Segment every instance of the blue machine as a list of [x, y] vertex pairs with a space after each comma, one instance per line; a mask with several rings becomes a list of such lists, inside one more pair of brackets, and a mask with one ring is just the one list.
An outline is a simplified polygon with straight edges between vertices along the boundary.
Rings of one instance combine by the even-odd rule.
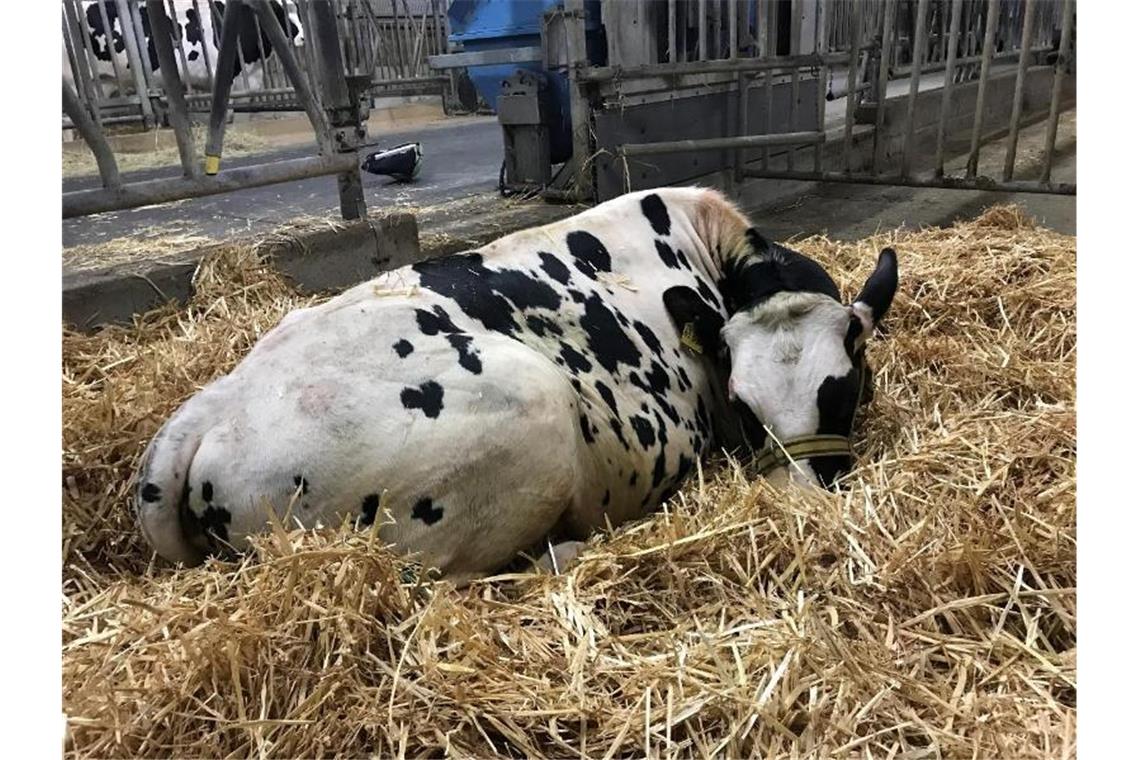
[[[454, 0], [447, 12], [451, 28], [450, 42], [462, 44], [464, 52], [472, 52], [540, 45], [543, 13], [563, 6], [561, 0]], [[550, 157], [553, 164], [563, 163], [572, 155], [568, 75], [564, 72], [546, 71], [542, 63], [537, 62], [489, 65], [467, 67], [468, 74], [478, 93], [491, 108], [495, 109], [502, 82], [520, 69], [536, 72], [546, 78], [551, 99], [548, 104], [553, 121], [550, 125]], [[604, 65], [605, 45], [601, 32], [600, 0], [585, 0], [587, 56], [592, 64]]]

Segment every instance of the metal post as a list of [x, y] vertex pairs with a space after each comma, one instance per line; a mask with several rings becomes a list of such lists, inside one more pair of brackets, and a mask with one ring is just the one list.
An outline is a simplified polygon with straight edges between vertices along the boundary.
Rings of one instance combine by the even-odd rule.
[[116, 189], [122, 185], [116, 161], [106, 137], [79, 100], [74, 90], [63, 80], [62, 85], [63, 108], [95, 157], [104, 188]]
[[736, 137], [695, 139], [641, 143], [620, 144], [617, 149], [618, 156], [653, 155], [680, 152], [750, 148], [769, 146], [782, 146], [807, 145], [824, 141], [825, 136], [822, 132], [812, 131], [803, 131], [765, 135], [748, 135]]
[[876, 98], [876, 111], [873, 154], [872, 159], [872, 172], [877, 173], [882, 161], [885, 150], [885, 141], [883, 137], [885, 121], [885, 102], [890, 70], [891, 51], [893, 47], [895, 16], [897, 8], [897, 0], [888, 0], [884, 13]]
[[171, 27], [173, 38], [178, 41], [177, 48], [178, 58], [181, 62], [183, 75], [185, 76], [185, 85], [188, 92], [193, 93], [194, 89], [190, 74], [188, 62], [183, 44], [181, 44], [182, 34], [180, 25], [177, 25], [177, 11], [173, 0], [167, 0], [169, 11], [169, 18], [173, 23]]
[[668, 58], [670, 63], [677, 63], [676, 33], [676, 0], [668, 0]]
[[167, 16], [161, 0], [145, 0], [152, 33], [152, 39], [159, 61], [159, 66], [169, 107], [168, 118], [174, 130], [183, 172], [186, 177], [197, 177], [198, 169], [194, 161], [194, 148], [185, 96], [174, 55], [171, 21]]
[[981, 70], [979, 78], [972, 133], [970, 154], [967, 162], [966, 177], [971, 178], [976, 177], [983, 123], [985, 95], [989, 77], [989, 73], [994, 51], [998, 17], [999, 0], [989, 0], [986, 18], [985, 38], [982, 55]]
[[848, 172], [854, 171], [853, 130], [856, 103], [858, 98], [856, 93], [859, 58], [859, 51], [861, 46], [862, 30], [859, 0], [853, 0], [849, 16], [849, 54], [845, 121], [844, 130], [844, 152], [846, 159], [846, 168]]
[[[800, 90], [800, 70], [798, 66], [791, 70], [791, 97], [789, 119], [789, 130], [793, 130], [798, 126], [797, 120]], [[794, 171], [795, 150], [795, 146], [789, 146], [786, 152], [787, 170]]]
[[[213, 88], [214, 72], [209, 50], [209, 46], [204, 39], [201, 46], [205, 68], [207, 71], [207, 76], [211, 89]], [[193, 0], [193, 9], [197, 16], [199, 23], [205, 34], [203, 17], [200, 9], [199, 0]]]
[[729, 54], [729, 59], [736, 59], [738, 52], [737, 0], [728, 0], [729, 14], [729, 43], [730, 47]]
[[1047, 184], [1050, 179], [1058, 125], [1063, 78], [1070, 59], [1069, 48], [1070, 50], [1074, 15], [1073, 0], [1066, 0], [1064, 4], [1061, 37], [1057, 60], [1055, 66], [1049, 119], [1045, 144], [1045, 156], [1040, 181]]
[[1003, 175], [1003, 181], [1011, 181], [1014, 170], [1023, 100], [1024, 83], [1031, 53], [1032, 43], [1032, 25], [1036, 7], [1036, 0], [1026, 0], [1025, 13], [1023, 21], [1021, 40], [1021, 50], [1015, 87], [1014, 99], [1011, 115]]
[[[825, 131], [825, 117], [827, 86], [829, 69], [825, 64], [819, 68], [819, 72], [817, 82], [817, 99], [818, 129], [821, 133]], [[822, 143], [817, 143], [814, 147], [814, 169], [818, 172], [822, 172]]]
[[[582, 89], [584, 85], [574, 75], [570, 90], [570, 105], [572, 152], [578, 197], [582, 198], [587, 193], [593, 195], [593, 183], [587, 173], [590, 154], [589, 115], [590, 104]], [[587, 68], [585, 29], [585, 9], [584, 0], [564, 0], [565, 20], [563, 25], [566, 31], [568, 62], [575, 75]]]
[[[315, 3], [310, 10], [314, 25], [312, 32], [315, 38], [321, 91], [324, 96], [335, 143], [332, 148], [338, 152], [354, 152], [366, 134], [359, 118], [359, 103], [354, 100], [349, 91], [345, 76], [334, 10], [330, 3]], [[355, 165], [352, 170], [339, 174], [337, 179], [342, 217], [346, 219], [356, 219], [366, 217], [367, 213], [359, 167]]]
[[757, 44], [756, 57], [760, 58], [764, 58], [770, 55], [768, 42], [769, 36], [769, 28], [768, 11], [771, 0], [756, 0], [757, 36]]
[[940, 108], [934, 171], [936, 178], [944, 175], [944, 153], [947, 122], [950, 117], [951, 98], [955, 82], [957, 55], [957, 48], [960, 30], [963, 0], [953, 0], [950, 11], [951, 15], [942, 99]]
[[116, 83], [116, 87], [120, 95], [123, 94], [125, 77], [115, 53], [114, 48], [113, 32], [109, 18], [105, 2], [97, 2], [96, 4], [104, 29], [104, 39], [108, 54], [111, 61]]
[[[323, 153], [332, 152], [333, 148], [329, 125], [318, 98], [310, 87], [293, 52], [290, 41], [268, 3], [259, 1], [255, 7], [263, 23], [271, 45], [281, 60], [287, 76], [292, 84], [296, 96], [306, 113], [314, 130], [319, 149]], [[235, 17], [233, 25], [234, 42], [236, 47], [238, 19]], [[226, 41], [226, 29], [223, 25], [223, 46]], [[224, 56], [226, 52], [224, 48], [220, 52], [220, 56]], [[226, 12], [228, 18], [230, 5], [227, 5]], [[217, 105], [217, 95], [213, 104]], [[221, 147], [220, 142], [218, 146], [219, 152]]]
[[74, 72], [78, 85], [82, 86], [95, 119], [99, 120], [101, 116], [99, 106], [104, 97], [100, 80], [94, 63], [89, 36], [84, 30], [80, 14], [77, 10], [78, 3], [71, 0], [65, 0], [64, 5], [65, 18], [70, 29], [72, 42], [79, 71]]
[[[765, 121], [765, 134], [770, 134], [772, 130], [773, 88], [773, 71], [767, 70], [765, 73], [765, 105], [764, 109]], [[764, 146], [762, 156], [762, 167], [764, 171], [768, 171], [771, 158], [771, 150], [769, 146]]]
[[915, 20], [914, 35], [912, 41], [912, 65], [905, 121], [903, 154], [901, 164], [901, 174], [905, 176], [910, 175], [913, 158], [914, 114], [925, 55], [927, 25], [926, 20], [930, 0], [919, 0]]
[[151, 126], [154, 122], [154, 114], [151, 106], [138, 40], [135, 35], [132, 20], [131, 10], [127, 0], [115, 0], [116, 7], [128, 60], [128, 65], [131, 71], [143, 118], [144, 126]]
[[[742, 73], [737, 76], [738, 96], [738, 136], [744, 136], [748, 134], [748, 92], [750, 81], [750, 76]], [[737, 182], [744, 180], [743, 170], [744, 166], [744, 151], [739, 149], [734, 152], [734, 177]]]
[[698, 5], [698, 59], [703, 61], [708, 59], [707, 48], [707, 0], [699, 0]]
[[[145, 90], [145, 97], [150, 103], [152, 114], [154, 110], [154, 102], [150, 100], [151, 91], [157, 89], [154, 79], [154, 73], [151, 69], [149, 55], [146, 51], [146, 35], [143, 28], [141, 17], [141, 8], [134, 2], [129, 2], [129, 16], [134, 32], [133, 37], [136, 43], [139, 57], [143, 63], [141, 70], [146, 85]], [[155, 124], [158, 121], [156, 116]]]
[[68, 55], [73, 79], [85, 103], [94, 103], [94, 97], [91, 91], [91, 74], [88, 67], [88, 62], [83, 54], [81, 49], [75, 40], [76, 34], [71, 24], [73, 10], [66, 1], [63, 5], [64, 13], [62, 30], [65, 44], [65, 49]]
[[239, 15], [243, 5], [239, 2], [231, 2], [226, 5], [222, 22], [217, 68], [217, 75], [213, 78], [212, 89], [212, 97], [207, 140], [205, 148], [205, 174], [214, 176], [219, 171], [225, 132], [229, 98], [233, 80], [233, 69], [236, 58], [238, 37]]

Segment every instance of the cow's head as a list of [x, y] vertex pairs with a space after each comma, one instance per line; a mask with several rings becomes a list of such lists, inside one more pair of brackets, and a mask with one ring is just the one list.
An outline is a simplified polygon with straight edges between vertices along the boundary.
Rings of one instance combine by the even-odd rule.
[[727, 397], [740, 416], [743, 432], [765, 471], [777, 471], [791, 460], [787, 473], [794, 482], [831, 486], [852, 467], [849, 440], [858, 404], [869, 399], [871, 372], [866, 363], [864, 345], [889, 308], [897, 287], [897, 258], [892, 248], [882, 250], [876, 267], [851, 305], [842, 303], [836, 283], [815, 260], [768, 241], [754, 230], [748, 230], [746, 250], [729, 261], [721, 286], [729, 315], [728, 321], [704, 317], [706, 334], [710, 324], [719, 327], [720, 346], [727, 364]]

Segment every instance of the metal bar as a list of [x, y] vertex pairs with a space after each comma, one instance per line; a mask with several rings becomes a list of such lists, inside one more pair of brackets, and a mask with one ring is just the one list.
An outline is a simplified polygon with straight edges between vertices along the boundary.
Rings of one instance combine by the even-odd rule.
[[355, 169], [357, 165], [356, 153], [340, 154], [275, 161], [271, 163], [225, 170], [212, 177], [201, 176], [174, 180], [167, 178], [126, 184], [116, 189], [99, 189], [63, 193], [63, 219], [92, 214], [220, 194], [245, 189], [341, 173]]
[[107, 9], [106, 3], [101, 0], [96, 4], [104, 30], [104, 43], [106, 47], [108, 56], [110, 59], [116, 82], [116, 87], [120, 94], [123, 92], [126, 77], [124, 75], [114, 50], [114, 36]]
[[765, 58], [769, 56], [768, 38], [769, 40], [768, 28], [769, 24], [768, 19], [769, 14], [768, 11], [770, 0], [756, 0], [756, 10], [757, 28], [756, 33], [757, 39], [756, 58]]
[[428, 56], [428, 66], [434, 69], [465, 68], [470, 66], [507, 64], [533, 62], [542, 60], [542, 48], [538, 46], [511, 48], [483, 51], [477, 51]]
[[180, 60], [182, 65], [182, 71], [185, 81], [186, 90], [192, 93], [194, 89], [184, 46], [182, 43], [183, 39], [181, 28], [177, 20], [177, 12], [174, 4], [174, 0], [167, 0], [169, 11], [169, 18], [172, 23], [171, 30], [173, 37], [177, 42], [177, 46], [178, 60]]
[[[268, 87], [271, 88], [276, 85], [273, 81], [268, 59], [266, 55], [264, 43], [262, 39], [263, 32], [260, 9], [262, 3], [257, 1], [258, 11], [253, 17], [254, 27], [254, 37], [262, 71], [262, 77], [261, 86], [263, 89]], [[276, 15], [274, 19], [276, 22]]]
[[117, 164], [109, 144], [102, 130], [91, 117], [86, 108], [80, 103], [77, 95], [70, 85], [64, 80], [62, 86], [63, 109], [82, 136], [86, 144], [94, 155], [104, 187], [114, 189], [122, 185]]
[[91, 96], [91, 103], [95, 117], [99, 118], [98, 107], [99, 101], [104, 100], [106, 96], [97, 69], [97, 58], [94, 54], [89, 34], [85, 30], [85, 19], [82, 13], [82, 6], [79, 0], [65, 1], [65, 10], [70, 6], [71, 13], [69, 19], [73, 24], [73, 35], [79, 37], [78, 50], [84, 55], [90, 78], [88, 84], [88, 90]]
[[929, 8], [929, 0], [919, 0], [915, 16], [914, 34], [912, 48], [912, 71], [910, 79], [907, 105], [904, 120], [904, 144], [901, 165], [901, 174], [910, 175], [913, 158], [914, 115], [925, 52], [927, 32], [927, 16]]
[[173, 33], [170, 20], [167, 16], [161, 0], [146, 0], [146, 6], [151, 27], [152, 39], [159, 62], [159, 66], [169, 107], [168, 119], [174, 130], [184, 176], [193, 177], [199, 173], [194, 161], [194, 147], [188, 115], [188, 109], [173, 50]]
[[796, 55], [803, 53], [802, 47], [803, 9], [803, 0], [790, 0], [790, 19], [789, 42], [789, 54]]
[[987, 9], [985, 35], [985, 40], [983, 48], [981, 71], [979, 77], [971, 141], [971, 147], [966, 169], [966, 178], [976, 177], [983, 123], [985, 97], [989, 74], [995, 43], [999, 5], [999, 0], [989, 0]]
[[[737, 78], [738, 90], [738, 136], [748, 136], [748, 108], [750, 79], [745, 73], [740, 73]], [[734, 152], [734, 175], [736, 182], [743, 179], [744, 151], [739, 149]]]
[[1024, 83], [1029, 63], [1032, 39], [1032, 25], [1037, 3], [1036, 0], [1026, 0], [1025, 12], [1022, 26], [1021, 49], [1015, 86], [1014, 101], [1012, 107], [1003, 175], [1003, 181], [1011, 181], [1014, 172], [1019, 132], [1023, 103]]
[[812, 144], [825, 141], [825, 133], [817, 131], [804, 131], [761, 135], [744, 135], [732, 137], [697, 139], [643, 143], [631, 143], [617, 146], [617, 155], [624, 156], [653, 155], [692, 151], [757, 148], [775, 146], [796, 146]]
[[890, 55], [893, 45], [895, 15], [897, 10], [897, 0], [888, 0], [884, 13], [878, 77], [877, 82], [875, 128], [872, 161], [872, 171], [877, 172], [881, 163], [886, 141], [883, 137], [885, 121], [885, 105], [890, 63]]
[[232, 71], [236, 59], [241, 3], [231, 1], [226, 5], [222, 22], [218, 59], [218, 76], [213, 78], [208, 134], [205, 150], [205, 172], [208, 176], [217, 174], [220, 168], [229, 98], [233, 80]]
[[[825, 65], [819, 69], [819, 73], [817, 81], [817, 115], [818, 113], [817, 129], [822, 133], [825, 129], [825, 117], [827, 85], [829, 71]], [[814, 148], [814, 159], [813, 163], [815, 171], [822, 171], [822, 152], [823, 148], [822, 143], [817, 143]]]
[[71, 23], [71, 14], [74, 10], [66, 0], [63, 7], [62, 29], [66, 52], [69, 58], [69, 62], [73, 80], [78, 88], [78, 94], [84, 102], [94, 102], [94, 97], [90, 90], [91, 82], [91, 75], [88, 69], [89, 63], [74, 40], [76, 34], [73, 30]]
[[707, 0], [699, 0], [698, 5], [698, 57], [699, 61], [704, 61], [708, 60], [707, 47]]
[[[800, 75], [799, 69], [797, 68], [791, 72], [791, 89], [789, 119], [789, 129], [794, 129], [797, 123], [797, 119], [799, 107]], [[788, 171], [794, 170], [795, 154], [795, 146], [791, 146], [785, 153]]]
[[[773, 109], [773, 72], [770, 70], [765, 73], [765, 106], [764, 110], [765, 118], [765, 127], [764, 134], [771, 134], [773, 125], [772, 113]], [[762, 157], [762, 165], [765, 170], [768, 170], [771, 159], [771, 150], [769, 146], [764, 146]]]
[[1032, 181], [1000, 181], [985, 177], [960, 178], [956, 177], [943, 177], [939, 178], [915, 176], [904, 177], [862, 173], [854, 174], [843, 172], [770, 172], [745, 167], [744, 172], [745, 177], [772, 179], [783, 179], [803, 181], [914, 187], [1046, 194], [1075, 195], [1077, 191], [1077, 184], [1063, 183], [1040, 183]]
[[[255, 7], [258, 15], [262, 18], [271, 46], [277, 51], [286, 73], [293, 85], [293, 90], [306, 113], [314, 130], [318, 145], [322, 153], [331, 151], [332, 143], [329, 124], [317, 98], [300, 68], [287, 37], [268, 2], [256, 2]], [[235, 17], [234, 30], [236, 44], [237, 21]], [[225, 13], [229, 15], [229, 4]], [[218, 104], [215, 98], [214, 108]]]
[[116, 7], [128, 60], [128, 66], [131, 70], [134, 83], [145, 125], [149, 126], [154, 123], [154, 116], [149, 97], [138, 40], [134, 33], [130, 6], [126, 0], [115, 0]]
[[940, 106], [935, 158], [934, 177], [942, 177], [944, 173], [945, 140], [947, 129], [947, 123], [950, 116], [951, 100], [954, 87], [957, 62], [957, 49], [962, 11], [963, 0], [953, 0], [950, 11], [951, 15], [942, 98]]
[[565, 28], [568, 64], [576, 77], [571, 83], [569, 90], [574, 187], [579, 198], [594, 195], [595, 187], [590, 165], [591, 145], [589, 128], [590, 104], [581, 82], [576, 76], [588, 68], [585, 28], [585, 0], [564, 0], [564, 30]]
[[844, 152], [848, 172], [854, 171], [853, 136], [853, 130], [855, 115], [855, 108], [859, 96], [856, 92], [859, 56], [862, 34], [860, 10], [858, 0], [853, 0], [848, 20], [849, 24], [849, 51], [846, 110], [844, 126]]
[[[136, 1], [128, 2], [130, 19], [134, 32], [134, 39], [137, 46], [139, 57], [143, 64], [142, 72], [146, 85], [143, 96], [149, 101], [151, 92], [156, 89], [155, 76], [150, 64], [150, 58], [146, 43], [147, 37], [143, 28], [141, 17], [141, 10]], [[149, 106], [154, 114], [154, 104], [150, 101]]]
[[676, 0], [668, 0], [668, 62], [673, 63], [677, 62], [676, 37]]
[[737, 0], [728, 0], [729, 18], [729, 43], [730, 47], [729, 54], [729, 60], [735, 60], [738, 56], [738, 37], [737, 8]]
[[211, 92], [213, 89], [214, 75], [214, 71], [209, 50], [209, 45], [205, 37], [205, 28], [200, 6], [199, 0], [192, 0], [193, 9], [197, 17], [203, 38], [201, 42], [203, 60], [207, 73], [207, 78]]
[[722, 59], [723, 43], [723, 31], [722, 4], [723, 0], [713, 0], [712, 10], [713, 28], [712, 40], [713, 46], [712, 58], [716, 59]]
[[[911, 76], [913, 68], [911, 64], [891, 68], [892, 81], [907, 79]], [[992, 57], [993, 63], [1020, 57], [1020, 49], [1015, 49], [996, 53]], [[946, 67], [944, 61], [933, 61], [925, 64], [921, 67], [921, 73], [944, 71]], [[958, 59], [957, 64], [960, 67], [982, 62], [983, 55], [978, 55]], [[1052, 50], [1051, 45], [1043, 45], [1031, 48], [1031, 53], [1046, 53]]]
[[1055, 69], [1045, 147], [1044, 163], [1039, 181], [1045, 183], [1050, 180], [1058, 126], [1063, 78], [1070, 61], [1070, 50], [1074, 17], [1073, 0], [1065, 0], [1064, 6], [1061, 37]]
[[620, 66], [591, 67], [581, 71], [575, 76], [580, 82], [603, 82], [615, 79], [630, 80], [644, 78], [696, 75], [711, 73], [725, 73], [771, 71], [789, 71], [797, 68], [841, 64], [847, 60], [848, 54], [842, 52], [823, 55], [812, 53], [801, 55], [762, 59], [739, 58], [735, 61], [718, 60], [672, 64], [657, 64], [624, 67]]

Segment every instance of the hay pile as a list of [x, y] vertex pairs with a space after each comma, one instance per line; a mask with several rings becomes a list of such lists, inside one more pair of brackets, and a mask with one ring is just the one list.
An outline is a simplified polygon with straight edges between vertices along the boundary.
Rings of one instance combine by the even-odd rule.
[[128, 514], [129, 477], [147, 439], [182, 399], [239, 360], [255, 339], [302, 300], [244, 251], [231, 250], [203, 270], [192, 306], [160, 311], [98, 336], [64, 335], [64, 449], [63, 688], [74, 756], [537, 756], [980, 757], [1065, 756], [1075, 751], [1075, 240], [1035, 227], [1017, 208], [1003, 207], [947, 229], [885, 234], [850, 244], [811, 237], [795, 246], [821, 259], [850, 296], [887, 242], [899, 249], [903, 281], [889, 321], [890, 336], [872, 344], [878, 387], [856, 443], [862, 462], [845, 494], [781, 494], [734, 465], [709, 466], [657, 516], [594, 540], [583, 561], [564, 576], [501, 576], [462, 591], [409, 578], [403, 562], [377, 547], [369, 534], [280, 532], [265, 538], [246, 561], [180, 572], [153, 563]]

